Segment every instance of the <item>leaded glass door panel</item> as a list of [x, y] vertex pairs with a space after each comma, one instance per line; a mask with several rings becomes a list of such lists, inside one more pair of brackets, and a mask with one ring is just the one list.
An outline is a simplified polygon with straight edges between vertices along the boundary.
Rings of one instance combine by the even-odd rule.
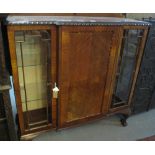
[[116, 76], [114, 91], [112, 101], [112, 108], [127, 105], [128, 103], [129, 96], [131, 92], [132, 83], [134, 78], [135, 68], [136, 70], [137, 61], [139, 53], [139, 50], [141, 43], [143, 35], [143, 30], [131, 29], [125, 29], [124, 32], [123, 40], [122, 41], [121, 52], [119, 57], [118, 68]]
[[53, 101], [52, 94], [53, 83], [55, 82], [55, 74], [56, 58], [55, 53], [56, 55], [55, 48], [55, 27], [49, 26], [34, 26], [30, 27], [24, 26], [20, 27], [19, 25], [15, 27], [9, 27], [9, 41], [11, 52], [11, 60], [14, 80], [14, 84], [16, 100], [19, 119], [20, 128], [21, 130], [21, 134], [25, 134], [30, 133], [34, 131], [41, 131], [43, 127], [44, 129], [52, 127], [53, 123], [56, 119], [52, 112], [53, 110], [56, 116], [55, 111], [56, 106], [52, 107], [56, 102], [56, 100]]

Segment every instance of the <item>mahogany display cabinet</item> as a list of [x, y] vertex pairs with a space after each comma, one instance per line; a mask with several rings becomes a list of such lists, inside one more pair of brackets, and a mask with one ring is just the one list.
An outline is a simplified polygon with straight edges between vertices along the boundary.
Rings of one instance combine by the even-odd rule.
[[69, 127], [93, 120], [102, 118], [114, 114], [122, 114], [121, 122], [125, 126], [127, 117], [130, 113], [130, 105], [142, 56], [149, 25], [148, 22], [119, 18], [91, 17], [36, 16], [8, 16], [7, 21], [7, 25], [10, 51], [15, 93], [19, 120], [19, 124], [22, 137], [30, 134], [52, 129], [60, 129]]

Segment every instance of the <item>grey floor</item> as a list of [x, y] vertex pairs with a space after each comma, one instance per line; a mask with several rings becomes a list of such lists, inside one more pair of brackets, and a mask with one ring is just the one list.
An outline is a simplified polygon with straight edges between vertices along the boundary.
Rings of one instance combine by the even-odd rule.
[[37, 141], [96, 141], [132, 141], [137, 140], [154, 135], [155, 135], [155, 110], [150, 110], [150, 111], [129, 117], [128, 122], [128, 126], [126, 127], [122, 127], [119, 121], [119, 118], [115, 116], [110, 117], [102, 120], [100, 120], [76, 127], [56, 132], [54, 131], [49, 131], [45, 133], [44, 133], [37, 137], [32, 140]]

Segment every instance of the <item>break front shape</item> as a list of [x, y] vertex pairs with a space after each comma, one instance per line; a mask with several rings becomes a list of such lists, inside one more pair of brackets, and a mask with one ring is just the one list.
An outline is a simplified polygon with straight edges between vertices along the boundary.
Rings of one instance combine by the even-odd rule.
[[[148, 27], [149, 24], [144, 22], [132, 21], [114, 18], [68, 17], [23, 17], [8, 17], [8, 34], [10, 51], [14, 84], [15, 93], [18, 113], [20, 129], [22, 135], [49, 129], [52, 128], [59, 129], [78, 124], [114, 113], [120, 113], [124, 110], [129, 110], [129, 101], [131, 99], [140, 63]], [[122, 91], [121, 87], [122, 78], [124, 83], [127, 71], [131, 80], [126, 84], [125, 89]], [[130, 66], [129, 69], [122, 72], [122, 65], [125, 60], [126, 66]], [[57, 95], [53, 90], [54, 87], [58, 87], [59, 91]], [[135, 36], [141, 36], [142, 39], [137, 41]], [[130, 42], [130, 51], [127, 47]], [[122, 93], [122, 92], [126, 92], [124, 97]], [[127, 57], [131, 55], [131, 60]], [[142, 25], [140, 26], [135, 26], [136, 24]], [[122, 102], [117, 104], [116, 101]]]

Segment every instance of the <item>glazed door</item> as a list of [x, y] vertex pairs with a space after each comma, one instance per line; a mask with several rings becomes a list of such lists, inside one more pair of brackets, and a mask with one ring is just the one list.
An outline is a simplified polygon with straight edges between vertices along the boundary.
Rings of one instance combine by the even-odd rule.
[[110, 93], [109, 94], [110, 88], [111, 78], [114, 71], [114, 66], [118, 53], [118, 43], [120, 40], [120, 31], [118, 27], [92, 26], [62, 26], [59, 32], [59, 51], [59, 80], [58, 82], [60, 91], [59, 96], [58, 102], [59, 108], [59, 128], [83, 122], [100, 116], [106, 113], [109, 102], [108, 100]]
[[56, 118], [52, 115], [55, 110], [53, 107], [54, 101], [52, 101], [52, 89], [53, 85], [52, 84], [55, 79], [55, 52], [54, 48], [55, 44], [55, 31], [53, 27], [45, 26], [16, 26], [8, 27], [9, 33], [9, 41], [10, 47], [13, 76], [17, 107], [19, 119], [19, 123], [22, 135], [36, 131], [40, 131], [44, 129], [50, 128], [52, 125], [55, 126], [55, 120]]
[[144, 49], [142, 47], [144, 43], [146, 32], [142, 29], [132, 29], [132, 27], [129, 29], [125, 29], [123, 35], [121, 50], [118, 63], [118, 67], [116, 76], [115, 85], [113, 93], [111, 108], [114, 110], [119, 108], [120, 107], [124, 107], [129, 105], [130, 104], [129, 100], [131, 100], [134, 87], [138, 70], [139, 70], [139, 67], [143, 51], [142, 49]]

